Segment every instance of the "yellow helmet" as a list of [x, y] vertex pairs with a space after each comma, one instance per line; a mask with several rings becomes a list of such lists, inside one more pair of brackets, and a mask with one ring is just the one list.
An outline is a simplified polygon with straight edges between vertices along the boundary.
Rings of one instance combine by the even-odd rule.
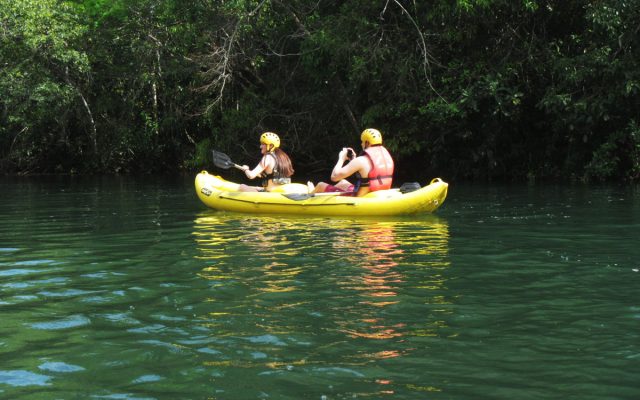
[[265, 144], [268, 146], [273, 144], [273, 148], [270, 150], [274, 150], [280, 147], [280, 139], [278, 135], [272, 132], [266, 132], [261, 135], [260, 139], [260, 143]]
[[361, 135], [361, 141], [363, 142], [367, 142], [370, 144], [368, 145], [373, 145], [382, 144], [382, 134], [376, 129], [368, 128], [363, 131]]

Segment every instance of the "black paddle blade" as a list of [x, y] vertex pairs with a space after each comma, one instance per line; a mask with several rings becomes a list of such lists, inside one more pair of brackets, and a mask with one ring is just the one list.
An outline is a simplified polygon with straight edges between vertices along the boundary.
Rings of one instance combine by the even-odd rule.
[[213, 157], [213, 161], [215, 166], [223, 169], [228, 169], [234, 166], [235, 163], [225, 154], [217, 151], [216, 150], [212, 150]]

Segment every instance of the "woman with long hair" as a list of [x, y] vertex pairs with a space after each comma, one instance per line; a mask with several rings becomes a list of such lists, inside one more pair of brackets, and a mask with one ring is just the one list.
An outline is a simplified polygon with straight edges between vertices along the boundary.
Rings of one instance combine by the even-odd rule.
[[249, 179], [254, 179], [259, 176], [263, 179], [261, 187], [250, 186], [242, 184], [239, 189], [241, 191], [271, 191], [278, 186], [291, 183], [291, 177], [294, 172], [291, 160], [287, 154], [280, 148], [280, 139], [278, 135], [272, 132], [264, 132], [260, 138], [260, 149], [263, 156], [258, 165], [252, 171], [247, 165], [243, 165], [242, 168]]

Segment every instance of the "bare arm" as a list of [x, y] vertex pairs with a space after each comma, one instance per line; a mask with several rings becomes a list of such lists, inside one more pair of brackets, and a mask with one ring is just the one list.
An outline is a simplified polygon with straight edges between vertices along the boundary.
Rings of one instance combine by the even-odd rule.
[[252, 170], [246, 165], [243, 165], [242, 168], [245, 172], [245, 174], [249, 179], [253, 179], [262, 174], [269, 167], [273, 168], [275, 163], [272, 157], [268, 157], [264, 156], [258, 165]]
[[331, 178], [332, 182], [338, 182], [341, 180], [346, 178], [363, 169], [364, 161], [365, 161], [363, 157], [358, 157], [352, 160], [345, 165], [343, 165], [347, 158], [348, 152], [354, 150], [347, 148], [343, 148], [339, 155], [338, 160], [334, 167], [332, 171]]

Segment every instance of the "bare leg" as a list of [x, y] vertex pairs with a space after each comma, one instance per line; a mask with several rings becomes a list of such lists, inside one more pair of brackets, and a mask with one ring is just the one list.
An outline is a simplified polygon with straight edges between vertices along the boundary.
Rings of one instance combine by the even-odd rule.
[[349, 181], [343, 179], [335, 185], [338, 188], [346, 192], [347, 191], [348, 191], [351, 184]]
[[313, 191], [310, 193], [323, 193], [326, 189], [328, 185], [327, 183], [322, 182], [318, 182], [315, 187]]
[[239, 191], [244, 192], [257, 192], [262, 188], [252, 186], [244, 185], [246, 184], [242, 184], [240, 185], [239, 186]]

